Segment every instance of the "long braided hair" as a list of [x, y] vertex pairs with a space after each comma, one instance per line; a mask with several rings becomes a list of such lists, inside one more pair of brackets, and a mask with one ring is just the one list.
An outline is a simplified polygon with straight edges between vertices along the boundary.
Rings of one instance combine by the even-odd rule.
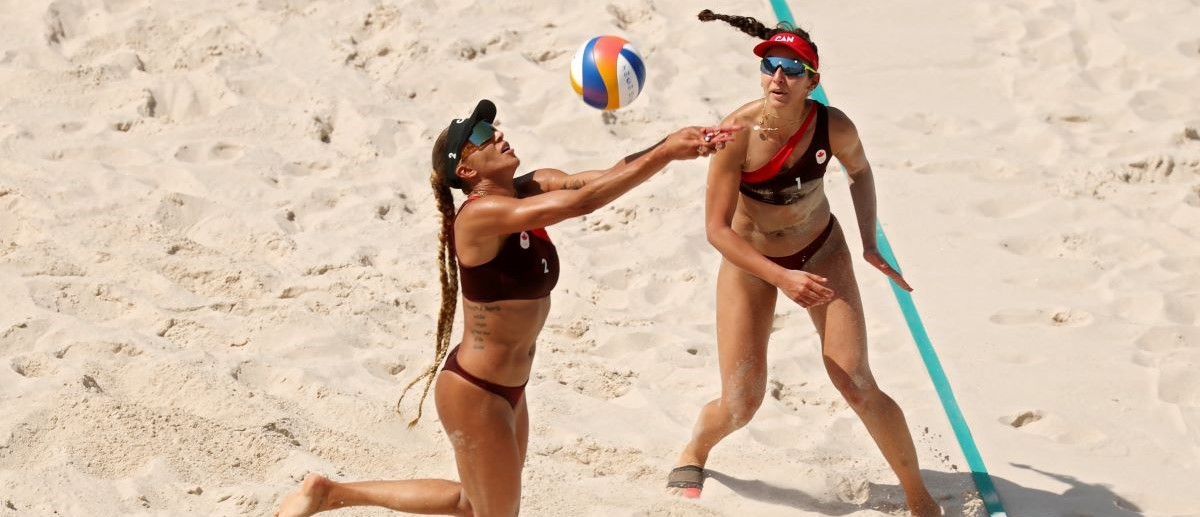
[[812, 40], [808, 32], [788, 22], [781, 22], [774, 28], [768, 27], [755, 18], [749, 17], [728, 15], [715, 13], [709, 9], [705, 9], [698, 14], [698, 19], [704, 22], [717, 20], [723, 21], [747, 34], [762, 40], [766, 40], [779, 33], [787, 33], [796, 35], [811, 45], [815, 52], [819, 52], [816, 45]]
[[396, 411], [400, 412], [400, 405], [408, 391], [420, 381], [426, 380], [418, 406], [416, 418], [409, 422], [408, 427], [412, 428], [418, 423], [422, 415], [424, 402], [436, 377], [438, 369], [448, 353], [453, 325], [453, 320], [457, 306], [459, 284], [456, 257], [453, 249], [452, 234], [455, 215], [454, 199], [450, 188], [442, 174], [446, 154], [442, 152], [449, 129], [447, 128], [439, 136], [435, 142], [432, 155], [433, 171], [430, 177], [430, 181], [441, 219], [441, 227], [439, 233], [438, 261], [439, 273], [442, 295], [437, 325], [435, 360], [424, 372], [405, 387], [396, 406]]

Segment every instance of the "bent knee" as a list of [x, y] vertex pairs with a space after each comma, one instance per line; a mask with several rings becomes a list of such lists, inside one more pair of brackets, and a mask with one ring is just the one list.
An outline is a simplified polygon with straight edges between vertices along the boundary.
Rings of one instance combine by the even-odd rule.
[[865, 411], [869, 411], [881, 403], [889, 398], [871, 379], [864, 379], [864, 380], [844, 382], [839, 383], [835, 381], [835, 386], [841, 394], [846, 402], [855, 410], [860, 412]]
[[831, 375], [831, 379], [835, 387], [850, 406], [856, 409], [864, 409], [874, 401], [885, 396], [873, 380], [870, 375], [850, 375], [838, 372], [842, 374]]
[[764, 394], [760, 393], [758, 394], [736, 396], [726, 396], [722, 397], [722, 405], [729, 417], [730, 424], [738, 428], [745, 426], [753, 417], [762, 404]]

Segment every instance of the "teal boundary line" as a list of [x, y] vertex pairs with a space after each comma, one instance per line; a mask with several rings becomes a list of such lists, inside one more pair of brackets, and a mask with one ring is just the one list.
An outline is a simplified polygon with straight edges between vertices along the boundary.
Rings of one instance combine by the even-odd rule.
[[[889, 279], [891, 287], [959, 444], [986, 509], [991, 517], [1008, 517], [1006, 512], [955, 397], [940, 361], [926, 331], [911, 294]], [[881, 223], [877, 222], [876, 229], [877, 247], [887, 262], [897, 271], [901, 270]], [[785, 0], [769, 0], [779, 21], [795, 25], [795, 21]], [[828, 106], [828, 99], [822, 84], [818, 86], [809, 97]]]

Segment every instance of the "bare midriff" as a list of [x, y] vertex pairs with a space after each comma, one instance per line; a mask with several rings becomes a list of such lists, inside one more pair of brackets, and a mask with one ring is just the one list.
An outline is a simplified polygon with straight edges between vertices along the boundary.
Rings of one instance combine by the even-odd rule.
[[828, 223], [830, 215], [830, 206], [824, 192], [824, 182], [815, 181], [805, 187], [805, 196], [793, 204], [777, 205], [760, 202], [739, 194], [739, 201], [731, 223], [732, 229], [765, 256], [774, 257], [789, 256], [801, 250], [820, 235]]
[[551, 306], [550, 296], [541, 299], [527, 300], [506, 300], [490, 302], [476, 302], [464, 299], [464, 332], [457, 359], [460, 365], [474, 376], [493, 383], [505, 386], [518, 386], [526, 383], [529, 377], [536, 348], [537, 338], [544, 325]]

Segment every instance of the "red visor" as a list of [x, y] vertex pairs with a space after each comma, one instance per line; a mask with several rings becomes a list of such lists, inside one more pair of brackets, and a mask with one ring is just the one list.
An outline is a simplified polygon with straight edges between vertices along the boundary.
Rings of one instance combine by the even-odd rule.
[[763, 57], [771, 47], [781, 46], [789, 48], [798, 53], [802, 59], [809, 62], [813, 68], [819, 70], [819, 59], [817, 53], [813, 47], [802, 38], [794, 34], [786, 33], [778, 33], [767, 40], [760, 43], [754, 47], [754, 52], [758, 57]]

